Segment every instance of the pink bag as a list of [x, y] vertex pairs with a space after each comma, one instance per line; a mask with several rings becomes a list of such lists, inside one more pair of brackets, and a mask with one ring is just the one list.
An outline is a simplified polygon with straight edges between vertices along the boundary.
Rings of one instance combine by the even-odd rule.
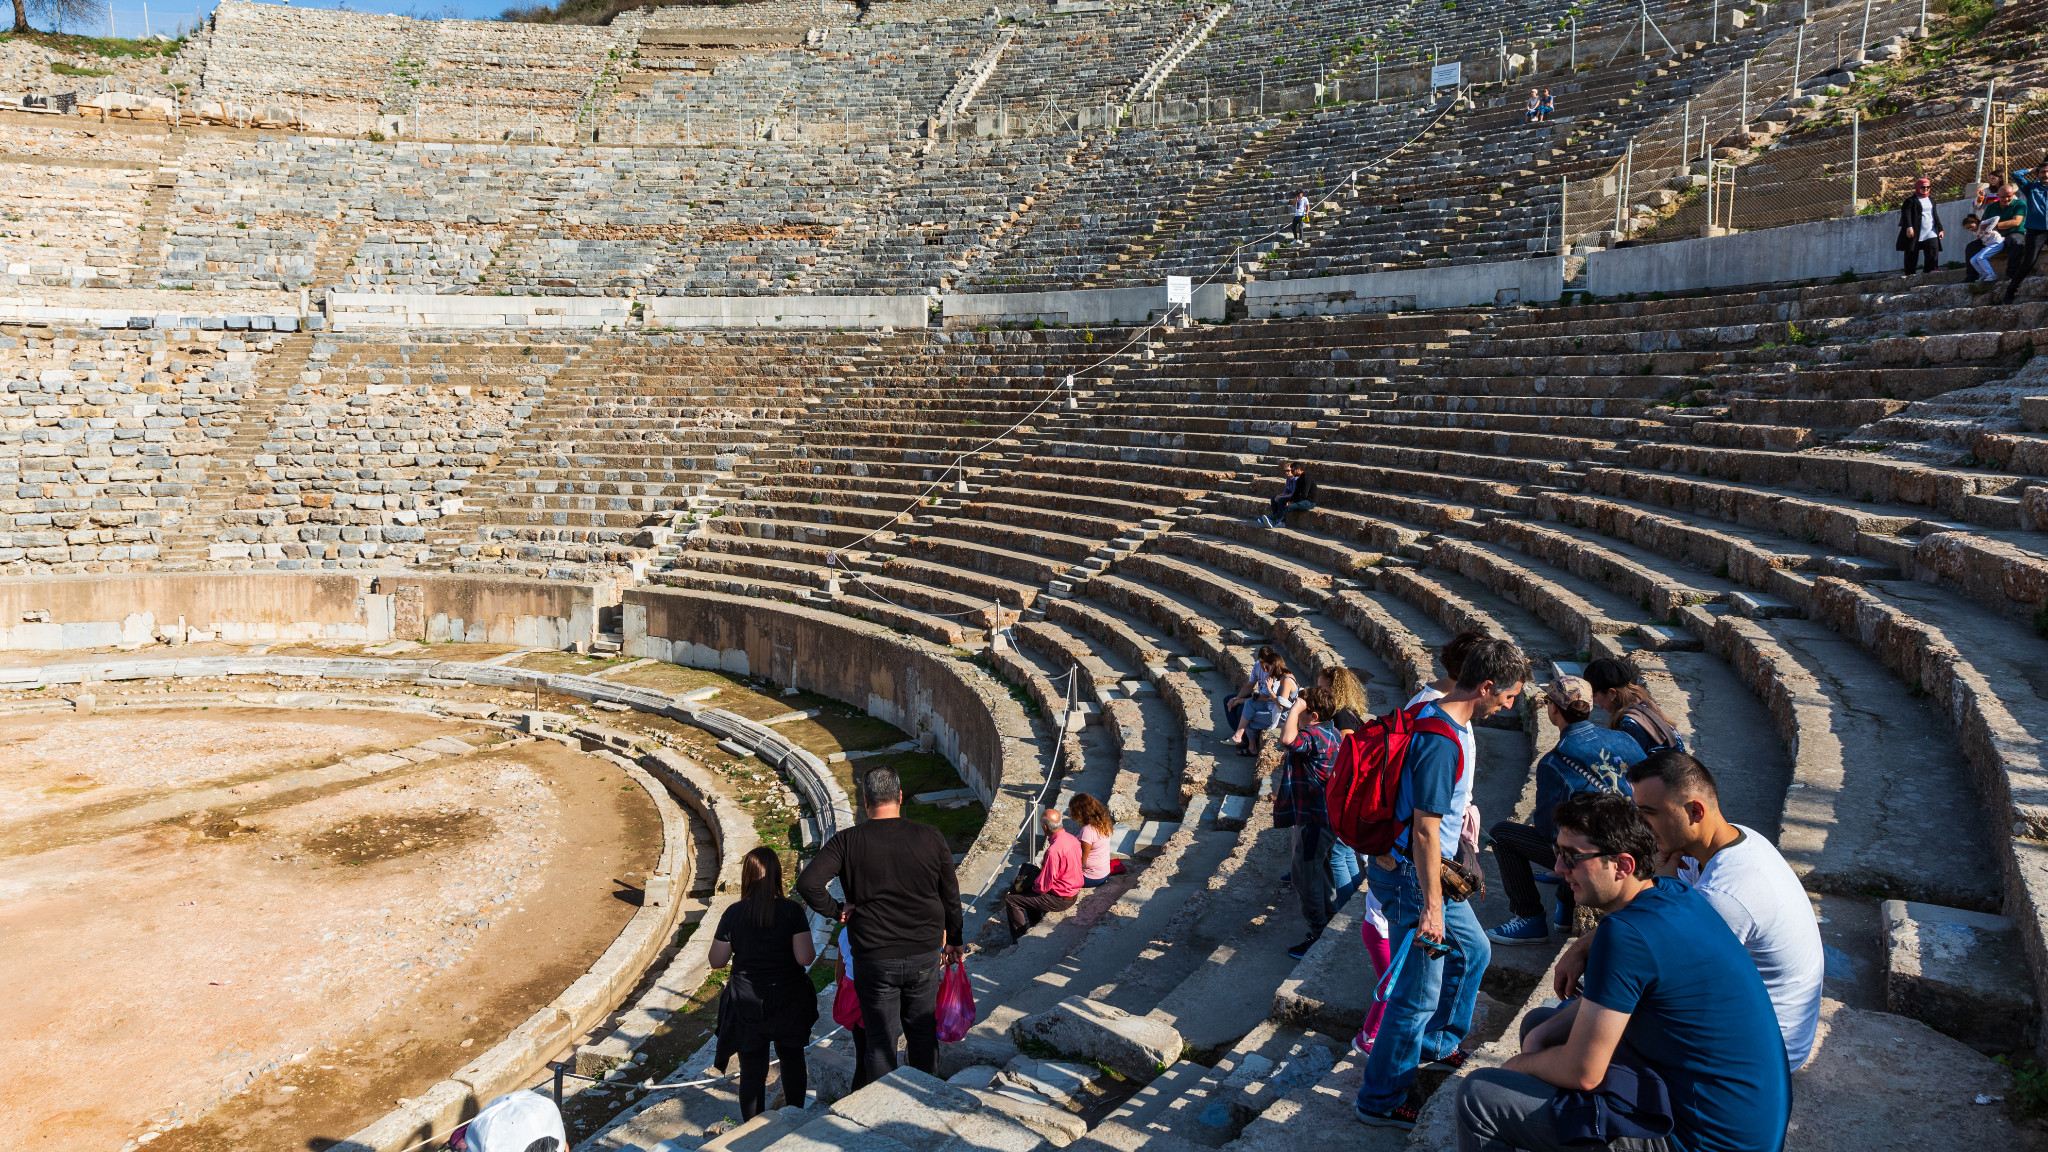
[[939, 989], [936, 1008], [938, 1040], [947, 1043], [956, 1043], [965, 1038], [976, 1019], [976, 1010], [971, 988], [971, 983], [965, 973], [964, 964], [956, 964], [947, 968]]
[[851, 1029], [863, 1027], [863, 1017], [852, 980], [842, 979], [838, 983], [832, 1009], [832, 1018], [835, 1024]]

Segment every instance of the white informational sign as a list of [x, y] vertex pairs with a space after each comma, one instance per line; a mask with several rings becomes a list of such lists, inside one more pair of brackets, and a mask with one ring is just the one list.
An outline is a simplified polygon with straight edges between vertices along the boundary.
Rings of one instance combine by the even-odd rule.
[[1192, 305], [1192, 277], [1168, 276], [1166, 280], [1167, 290], [1167, 304], [1172, 305]]
[[1431, 72], [1430, 85], [1432, 89], [1447, 87], [1459, 87], [1462, 83], [1461, 62], [1433, 65]]

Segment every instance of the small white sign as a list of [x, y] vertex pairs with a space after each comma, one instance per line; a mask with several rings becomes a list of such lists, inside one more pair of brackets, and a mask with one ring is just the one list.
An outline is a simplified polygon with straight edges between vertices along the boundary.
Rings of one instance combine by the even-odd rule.
[[1447, 87], [1459, 87], [1462, 83], [1461, 62], [1433, 65], [1431, 73], [1430, 84], [1432, 89]]
[[1172, 305], [1192, 305], [1192, 277], [1170, 276], [1166, 279], [1167, 291], [1167, 304]]

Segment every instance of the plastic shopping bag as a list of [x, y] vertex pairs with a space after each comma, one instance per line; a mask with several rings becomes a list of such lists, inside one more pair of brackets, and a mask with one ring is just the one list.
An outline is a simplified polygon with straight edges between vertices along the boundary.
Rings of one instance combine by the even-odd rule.
[[977, 1017], [970, 982], [965, 972], [964, 963], [956, 963], [945, 970], [939, 990], [936, 1010], [938, 1039], [942, 1042], [956, 1043], [964, 1039]]
[[843, 979], [838, 982], [832, 1009], [832, 1018], [835, 1024], [851, 1029], [863, 1027], [863, 1018], [852, 979]]

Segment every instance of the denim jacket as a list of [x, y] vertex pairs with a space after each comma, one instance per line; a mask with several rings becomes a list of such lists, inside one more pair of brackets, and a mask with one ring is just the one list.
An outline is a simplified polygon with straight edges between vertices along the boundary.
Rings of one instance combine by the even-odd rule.
[[1645, 754], [1636, 740], [1624, 732], [1601, 728], [1588, 720], [1569, 725], [1560, 734], [1556, 747], [1539, 761], [1536, 768], [1536, 793], [1534, 827], [1546, 837], [1554, 838], [1557, 831], [1551, 814], [1556, 805], [1580, 793], [1592, 791], [1611, 792], [1632, 797], [1632, 789], [1625, 776], [1625, 768], [1643, 759]]

